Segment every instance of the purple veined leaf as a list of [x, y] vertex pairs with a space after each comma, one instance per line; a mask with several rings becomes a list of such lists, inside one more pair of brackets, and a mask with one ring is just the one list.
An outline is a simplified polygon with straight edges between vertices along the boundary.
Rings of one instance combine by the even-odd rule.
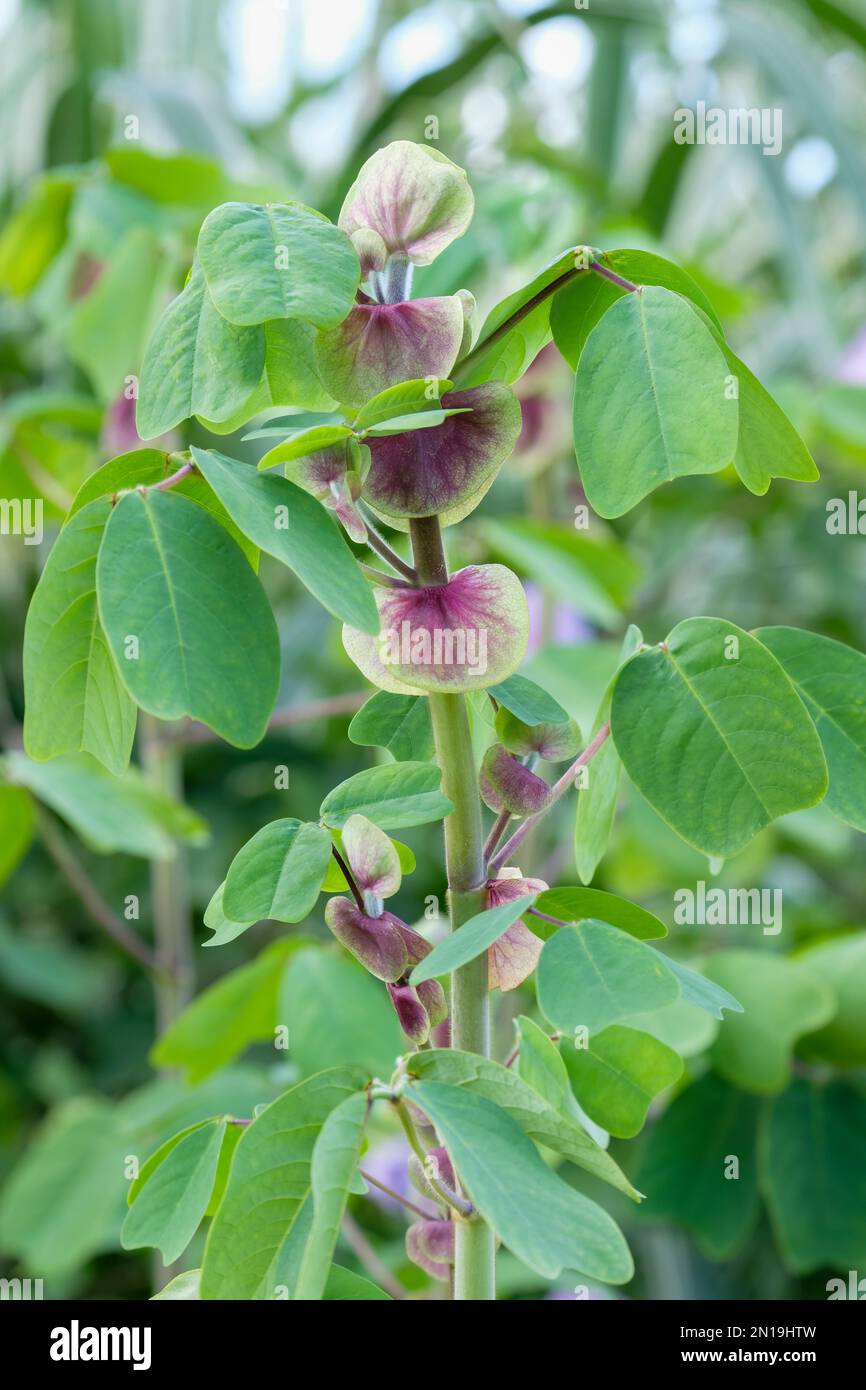
[[334, 513], [352, 540], [363, 544], [367, 538], [367, 527], [356, 504], [361, 495], [365, 477], [370, 465], [369, 449], [351, 437], [345, 437], [328, 447], [286, 462], [284, 471], [287, 478], [308, 492], [324, 506]]
[[514, 448], [521, 429], [520, 407], [510, 388], [500, 383], [492, 383], [469, 391], [445, 393], [441, 399], [444, 408], [467, 409], [472, 413], [451, 416], [433, 429], [370, 439], [371, 465], [365, 484], [365, 494], [378, 513], [387, 517], [421, 517], [442, 514], [483, 493]]
[[[544, 943], [519, 918], [488, 950], [488, 983], [490, 989], [499, 988], [503, 993], [515, 989], [531, 975], [537, 966]], [[495, 880], [490, 881], [487, 886], [487, 905], [492, 908], [527, 897], [527, 907], [537, 894], [546, 890], [548, 886], [543, 879], [524, 878], [517, 869], [503, 868]]]
[[444, 1281], [449, 1280], [454, 1259], [454, 1223], [449, 1219], [427, 1219], [414, 1222], [406, 1232], [406, 1252], [408, 1259], [434, 1278]]
[[528, 607], [521, 583], [511, 571], [499, 565], [470, 566], [454, 574], [446, 585], [377, 590], [374, 595], [380, 614], [380, 631], [378, 639], [344, 626], [343, 640], [346, 651], [365, 676], [381, 688], [400, 694], [421, 690], [464, 692], [504, 680], [521, 663], [528, 641]]
[[384, 268], [384, 256], [400, 255], [417, 265], [429, 265], [449, 243], [464, 233], [474, 212], [474, 199], [465, 171], [433, 147], [400, 140], [380, 149], [367, 160], [345, 198], [339, 218], [339, 227], [350, 235], [366, 270]]
[[456, 295], [390, 304], [357, 303], [338, 327], [316, 335], [316, 357], [319, 374], [326, 390], [338, 400], [352, 407], [358, 406], [390, 387], [409, 380], [421, 378], [447, 378], [461, 347], [464, 325], [463, 303]]
[[367, 915], [345, 897], [329, 899], [325, 911], [325, 920], [330, 930], [345, 948], [376, 978], [391, 983], [399, 981], [409, 968], [409, 958], [405, 942], [393, 915], [386, 912], [377, 917]]
[[551, 790], [547, 782], [514, 756], [501, 744], [493, 744], [486, 750], [482, 762], [479, 777], [480, 791], [485, 804], [492, 810], [498, 813], [506, 810], [517, 816], [531, 816], [543, 810], [549, 803]]
[[402, 877], [399, 859], [396, 848], [388, 835], [362, 814], [354, 814], [346, 821], [342, 833], [343, 850], [356, 884], [363, 895], [371, 894], [380, 900], [391, 897], [399, 891]]
[[443, 990], [438, 981], [430, 979], [420, 983], [417, 987], [407, 983], [392, 983], [387, 985], [388, 993], [403, 1031], [407, 1038], [417, 1046], [421, 1046], [428, 1041], [431, 1031], [448, 1017], [447, 1004]]

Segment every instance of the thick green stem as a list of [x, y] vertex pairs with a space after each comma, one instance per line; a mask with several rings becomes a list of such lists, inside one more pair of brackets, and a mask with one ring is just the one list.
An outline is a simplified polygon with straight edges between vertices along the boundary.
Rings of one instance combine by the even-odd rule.
[[[463, 695], [441, 693], [428, 696], [437, 756], [442, 773], [442, 789], [455, 808], [445, 820], [445, 842], [450, 920], [452, 932], [484, 907], [484, 862], [481, 805], [474, 769], [474, 757], [466, 702]], [[451, 975], [451, 1041], [453, 1047], [487, 1056], [490, 1051], [489, 1024], [489, 1001], [486, 953]], [[454, 1300], [495, 1300], [495, 1248], [493, 1234], [484, 1222], [479, 1220], [455, 1222]], [[447, 583], [447, 571], [438, 519], [427, 518], [410, 522], [415, 562], [422, 584]]]

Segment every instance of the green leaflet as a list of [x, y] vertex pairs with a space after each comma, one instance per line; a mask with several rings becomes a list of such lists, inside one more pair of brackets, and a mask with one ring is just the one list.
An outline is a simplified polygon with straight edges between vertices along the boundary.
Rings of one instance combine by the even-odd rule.
[[559, 1050], [537, 1023], [525, 1016], [519, 1016], [516, 1021], [519, 1037], [519, 1050], [516, 1067], [519, 1076], [555, 1110], [566, 1113], [570, 1094], [568, 1074]]
[[590, 888], [563, 887], [545, 891], [540, 896], [535, 905], [539, 911], [566, 921], [576, 921], [586, 918], [594, 918], [620, 929], [641, 940], [657, 939], [667, 935], [667, 929], [659, 918], [642, 907], [614, 894]]
[[68, 752], [89, 752], [115, 774], [123, 772], [129, 763], [137, 712], [121, 679], [98, 618], [96, 588], [96, 560], [111, 506], [107, 501], [96, 501], [83, 508], [63, 528], [52, 549], [33, 596], [25, 625], [23, 657], [25, 692], [24, 744], [29, 756], [41, 761]]
[[676, 959], [658, 952], [660, 958], [674, 975], [680, 984], [682, 1000], [686, 1003], [701, 1010], [713, 1018], [722, 1020], [724, 1009], [736, 1013], [743, 1013], [743, 1007], [736, 998], [706, 975], [691, 969]]
[[[575, 862], [579, 877], [584, 884], [590, 883], [607, 848], [615, 817], [622, 764], [613, 739], [609, 737], [595, 755], [588, 770], [588, 780], [578, 793], [575, 829]], [[640, 649], [643, 639], [639, 628], [630, 624], [623, 639], [617, 671]], [[612, 694], [616, 675], [605, 692], [591, 729], [591, 739], [609, 719]]]
[[322, 1072], [293, 1087], [259, 1114], [238, 1143], [224, 1200], [213, 1221], [206, 1245], [202, 1271], [201, 1292], [202, 1299], [266, 1299], [280, 1296], [278, 1275], [297, 1222], [309, 1197], [311, 1179], [310, 1166], [316, 1139], [329, 1114], [368, 1079], [355, 1067], [345, 1067]]
[[485, 910], [470, 918], [435, 947], [411, 972], [410, 982], [416, 985], [426, 980], [451, 972], [479, 956], [498, 940], [534, 901], [536, 895], [532, 894]]
[[571, 1035], [583, 1027], [592, 1038], [611, 1024], [637, 1013], [663, 1007], [679, 997], [680, 985], [668, 967], [666, 959], [640, 941], [603, 922], [589, 920], [560, 928], [546, 943], [539, 961], [537, 975], [539, 1004], [546, 1018], [558, 1029]]
[[132, 1203], [121, 1232], [121, 1244], [126, 1249], [152, 1246], [161, 1249], [165, 1265], [170, 1265], [183, 1253], [199, 1226], [207, 1208], [214, 1182], [220, 1151], [226, 1131], [225, 1120], [206, 1124], [189, 1132], [174, 1146], [152, 1173]]
[[199, 1291], [201, 1275], [201, 1269], [193, 1269], [176, 1276], [157, 1293], [152, 1296], [150, 1301], [197, 1301], [200, 1296]]
[[130, 1182], [127, 1195], [127, 1206], [131, 1207], [149, 1179], [178, 1144], [190, 1134], [204, 1126], [216, 1123], [216, 1117], [209, 1117], [190, 1124], [168, 1138], [150, 1155], [140, 1167], [138, 1175]]
[[[314, 412], [332, 411], [336, 404], [324, 389], [317, 375], [314, 350], [315, 328], [299, 320], [279, 319], [264, 322], [265, 356], [263, 373], [258, 385], [241, 407], [224, 421], [202, 420], [210, 432], [218, 435], [231, 434], [258, 415], [274, 407], [291, 406]], [[276, 433], [284, 435], [287, 430], [264, 427], [261, 431], [243, 435], [245, 439]]]
[[318, 501], [286, 478], [259, 474], [252, 466], [236, 462], [216, 452], [192, 448], [194, 461], [240, 530], [261, 549], [288, 565], [320, 602], [337, 618], [374, 635], [380, 630], [378, 612], [370, 586], [338, 528]]
[[319, 825], [289, 818], [275, 821], [259, 830], [236, 855], [230, 866], [226, 877], [223, 898], [223, 910], [234, 923], [267, 919], [290, 923], [300, 921], [309, 914], [316, 902], [331, 858], [331, 836]]
[[[555, 344], [573, 369], [577, 368], [581, 353], [591, 331], [612, 306], [630, 292], [594, 271], [578, 275], [567, 285], [557, 292], [550, 311], [550, 323]], [[659, 286], [679, 294], [696, 306], [720, 333], [721, 327], [710, 302], [692, 277], [678, 266], [650, 252], [624, 249], [605, 252], [597, 259], [626, 280], [645, 286]]]
[[563, 1040], [561, 1051], [577, 1101], [590, 1118], [617, 1138], [630, 1138], [641, 1132], [650, 1103], [658, 1093], [678, 1080], [684, 1068], [680, 1057], [666, 1045], [650, 1035], [628, 1027], [613, 1025], [590, 1037], [586, 1046], [576, 1047], [568, 1040]]
[[300, 1266], [294, 1296], [297, 1300], [320, 1300], [324, 1295], [332, 1259], [352, 1182], [362, 1152], [369, 1101], [365, 1091], [346, 1098], [329, 1114], [320, 1131], [313, 1150], [311, 1165], [311, 1188], [313, 1207], [313, 1218]]
[[287, 431], [283, 440], [272, 448], [259, 460], [258, 470], [266, 470], [278, 465], [298, 459], [323, 450], [348, 439], [353, 436], [352, 428], [343, 424], [325, 424], [313, 426], [295, 431]]
[[59, 815], [93, 848], [101, 853], [119, 851], [146, 858], [169, 859], [175, 857], [178, 841], [201, 845], [208, 840], [207, 826], [196, 813], [154, 789], [133, 766], [121, 777], [113, 776], [86, 754], [58, 757], [44, 764], [33, 762], [21, 752], [6, 754], [5, 765], [11, 779], [24, 786]]
[[223, 945], [235, 939], [255, 924], [255, 919], [236, 921], [227, 915], [223, 904], [225, 881], [214, 891], [203, 916], [203, 924], [212, 931], [213, 935], [201, 944], [206, 947]]
[[826, 1267], [846, 1277], [849, 1269], [861, 1271], [866, 1263], [866, 1103], [858, 1090], [840, 1080], [825, 1084], [798, 1078], [773, 1102], [761, 1128], [759, 1140], [760, 1185], [769, 1206], [774, 1229], [788, 1268], [799, 1274]]
[[772, 479], [777, 477], [799, 481], [815, 481], [819, 476], [818, 470], [806, 446], [780, 407], [759, 381], [730, 349], [722, 345], [731, 374], [737, 378], [739, 395], [739, 432], [737, 449], [733, 462], [741, 481], [753, 494], [764, 495], [768, 490]]
[[[695, 1238], [700, 1248], [712, 1259], [730, 1259], [745, 1242], [757, 1221], [759, 1206], [756, 1142], [759, 1102], [709, 1072], [678, 1095], [649, 1130], [635, 1176], [648, 1198], [639, 1215], [648, 1219], [668, 1219], [686, 1228]], [[737, 1160], [736, 1177], [730, 1160]]]
[[614, 742], [628, 774], [658, 813], [689, 843], [708, 855], [728, 857], [740, 851], [765, 825], [785, 813], [812, 805], [821, 799], [827, 788], [826, 763], [814, 725], [782, 668], [767, 648], [739, 628], [718, 618], [694, 618], [678, 624], [661, 646], [639, 653], [619, 672], [614, 689], [611, 718]]
[[215, 209], [206, 217], [199, 234], [197, 253], [214, 304], [225, 319], [236, 325], [254, 325], [278, 318], [301, 319], [321, 328], [333, 327], [342, 322], [353, 305], [360, 278], [358, 258], [347, 235], [315, 211], [298, 203], [275, 203], [261, 204], [229, 202]]
[[156, 438], [194, 414], [218, 421], [231, 417], [244, 403], [260, 381], [264, 364], [264, 335], [261, 327], [240, 327], [225, 320], [213, 305], [201, 268], [196, 264], [183, 291], [164, 311], [146, 351], [140, 379], [136, 421], [139, 436], [144, 440]]
[[404, 382], [388, 388], [374, 396], [361, 407], [353, 422], [353, 429], [359, 433], [383, 425], [397, 417], [407, 417], [417, 414], [423, 415], [438, 410], [441, 395], [451, 389], [452, 382], [445, 379], [431, 379], [421, 378]]
[[704, 966], [707, 977], [736, 993], [744, 1011], [727, 1018], [709, 1054], [714, 1069], [731, 1083], [753, 1094], [770, 1095], [782, 1090], [790, 1080], [792, 1052], [796, 1039], [825, 1025], [834, 1015], [836, 1006], [832, 989], [806, 965], [760, 950], [731, 950], [713, 955]]
[[256, 1041], [273, 1040], [278, 1018], [277, 1002], [281, 980], [290, 956], [304, 944], [301, 938], [277, 941], [264, 951], [251, 963], [229, 973], [201, 993], [168, 1028], [152, 1049], [151, 1058], [154, 1065], [185, 1068], [189, 1083], [194, 1084], [220, 1069]]
[[[141, 448], [120, 455], [108, 461], [90, 475], [78, 490], [67, 515], [66, 525], [83, 506], [96, 499], [113, 499], [117, 493], [137, 487], [149, 487], [164, 480], [177, 471], [178, 458], [163, 451], [149, 448]], [[174, 483], [171, 491], [194, 502], [223, 526], [243, 551], [255, 571], [258, 566], [258, 550], [238, 528], [205, 478], [197, 470]]]
[[517, 1123], [498, 1105], [458, 1087], [425, 1080], [411, 1086], [412, 1097], [434, 1123], [475, 1206], [511, 1252], [543, 1276], [555, 1278], [563, 1268], [574, 1269], [606, 1283], [625, 1284], [633, 1275], [633, 1264], [621, 1231], [603, 1209], [563, 1182], [545, 1163]]
[[711, 331], [688, 302], [667, 289], [652, 287], [622, 298], [610, 308], [591, 333], [579, 361], [575, 382], [574, 441], [581, 477], [590, 506], [605, 519], [623, 515], [660, 485], [685, 475], [715, 473], [731, 462], [737, 449], [738, 403], [727, 391], [728, 364]]
[[524, 723], [533, 726], [544, 723], [568, 723], [569, 715], [552, 696], [535, 682], [524, 676], [515, 674], [498, 684], [488, 688], [488, 694]]
[[390, 752], [396, 761], [430, 761], [434, 752], [434, 743], [427, 697], [395, 694], [385, 691], [377, 691], [354, 716], [348, 728], [348, 736], [351, 741], [362, 746], [379, 746]]
[[323, 1296], [326, 1301], [393, 1301], [390, 1295], [367, 1279], [337, 1265], [332, 1265], [329, 1272], [325, 1292]]
[[441, 770], [431, 763], [405, 762], [384, 765], [365, 770], [348, 779], [328, 793], [320, 808], [321, 819], [330, 827], [341, 828], [352, 814], [362, 814], [383, 830], [405, 828], [443, 819], [453, 808], [452, 804], [439, 790]]
[[866, 831], [866, 707], [863, 696], [866, 679], [866, 656], [842, 643], [827, 637], [789, 627], [769, 627], [756, 630], [753, 635], [772, 652], [792, 681], [815, 722], [829, 768], [830, 782], [825, 799], [826, 807], [844, 821], [862, 831]]
[[613, 1159], [590, 1136], [576, 1118], [553, 1105], [547, 1096], [548, 1087], [543, 1091], [529, 1083], [522, 1075], [489, 1059], [454, 1049], [431, 1049], [416, 1053], [412, 1058], [409, 1070], [411, 1075], [466, 1089], [470, 1096], [478, 1096], [494, 1103], [508, 1114], [526, 1135], [637, 1201], [640, 1197]]
[[125, 684], [140, 707], [166, 720], [186, 716], [199, 719], [235, 746], [251, 747], [263, 737], [278, 691], [280, 658], [276, 625], [263, 589], [234, 543], [217, 523], [183, 497], [155, 491], [126, 494], [113, 508], [96, 565], [100, 617]]

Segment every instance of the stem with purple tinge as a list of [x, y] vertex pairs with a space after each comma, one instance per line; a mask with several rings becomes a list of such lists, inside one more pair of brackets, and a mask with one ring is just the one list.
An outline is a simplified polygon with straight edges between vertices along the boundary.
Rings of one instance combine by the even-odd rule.
[[524, 820], [505, 844], [491, 860], [488, 866], [488, 875], [491, 875], [504, 865], [527, 836], [573, 783], [575, 777], [581, 768], [589, 763], [610, 734], [610, 724], [605, 722], [601, 727], [588, 746], [563, 775], [552, 787], [550, 799], [543, 810]]

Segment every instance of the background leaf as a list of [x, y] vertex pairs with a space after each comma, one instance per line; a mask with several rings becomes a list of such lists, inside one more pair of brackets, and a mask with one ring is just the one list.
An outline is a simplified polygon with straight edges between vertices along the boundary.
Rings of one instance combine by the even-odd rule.
[[441, 770], [430, 763], [400, 762], [371, 768], [354, 775], [329, 792], [320, 808], [320, 816], [330, 827], [341, 828], [352, 814], [362, 814], [383, 830], [405, 828], [443, 819], [453, 808], [451, 803], [439, 790]]

